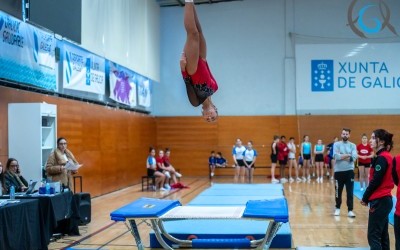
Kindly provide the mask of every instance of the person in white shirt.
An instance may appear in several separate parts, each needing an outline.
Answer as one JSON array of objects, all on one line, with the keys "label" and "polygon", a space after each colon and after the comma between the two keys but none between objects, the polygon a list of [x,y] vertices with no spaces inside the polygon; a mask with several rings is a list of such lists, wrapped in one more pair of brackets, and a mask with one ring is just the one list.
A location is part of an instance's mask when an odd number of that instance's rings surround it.
[{"label": "person in white shirt", "polygon": [[237,183],[239,179],[240,176],[243,176],[244,179],[245,171],[245,164],[243,158],[243,153],[246,149],[242,144],[241,138],[240,140],[239,137],[236,141],[236,145],[233,148],[232,154],[233,156],[233,160],[236,168],[235,171],[234,182]]},{"label": "person in white shirt", "polygon": [[298,173],[299,171],[296,159],[296,148],[295,141],[294,137],[290,137],[289,142],[287,145],[289,150],[288,158],[289,162],[289,181],[291,184],[294,180],[292,177],[292,167],[293,167],[295,172],[296,178],[296,182],[301,182],[301,180],[298,175],[300,173]]},{"label": "person in white shirt", "polygon": [[[249,182],[252,183],[253,183],[253,176],[255,167],[256,157],[257,159],[257,154],[256,150],[253,149],[253,142],[251,141],[250,140],[247,144],[247,149],[243,152],[245,168],[246,169],[246,173],[249,177]],[[244,182],[244,175],[243,177],[242,182]]]}]

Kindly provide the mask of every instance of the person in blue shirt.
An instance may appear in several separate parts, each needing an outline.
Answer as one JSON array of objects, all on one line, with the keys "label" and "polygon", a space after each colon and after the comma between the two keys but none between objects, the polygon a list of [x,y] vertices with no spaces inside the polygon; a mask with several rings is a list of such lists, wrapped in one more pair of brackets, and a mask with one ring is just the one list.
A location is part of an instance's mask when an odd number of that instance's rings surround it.
[{"label": "person in blue shirt", "polygon": [[[246,167],[246,173],[248,177],[249,175],[249,182],[252,183],[253,181],[253,176],[255,167],[256,157],[257,159],[257,154],[256,150],[253,149],[253,143],[254,142],[250,141],[247,143],[247,147],[246,149],[243,153],[244,162]],[[243,183],[244,181],[244,175],[242,181]]]},{"label": "person in blue shirt", "polygon": [[216,164],[215,151],[211,151],[211,154],[208,161],[209,165],[210,173],[210,178],[214,176],[214,173]]},{"label": "person in blue shirt", "polygon": [[227,160],[223,157],[221,152],[217,152],[215,160],[216,162],[215,161],[215,166],[218,167],[223,168],[221,167],[226,167],[227,163]]}]

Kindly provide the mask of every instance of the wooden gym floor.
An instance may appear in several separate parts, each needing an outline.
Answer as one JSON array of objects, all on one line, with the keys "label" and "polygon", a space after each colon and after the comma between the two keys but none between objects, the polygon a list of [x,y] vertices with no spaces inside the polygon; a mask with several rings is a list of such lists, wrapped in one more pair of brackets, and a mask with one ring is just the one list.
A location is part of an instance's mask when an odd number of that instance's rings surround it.
[{"label": "wooden gym floor", "polygon": [[[347,217],[346,191],[343,192],[342,212],[340,217],[333,217],[334,205],[334,184],[326,178],[321,185],[312,179],[310,183],[284,183],[285,196],[287,197],[290,211],[290,221],[292,233],[292,248],[294,249],[299,246],[306,246],[323,247],[327,246],[346,247],[368,247],[367,234],[368,208],[361,206],[358,199],[354,197],[354,211],[357,217],[353,219]],[[75,237],[66,236],[49,245],[49,249],[61,249],[69,247],[76,249],[136,249],[135,241],[124,223],[111,221],[109,216],[110,212],[141,197],[151,197],[167,199],[179,199],[182,204],[187,203],[212,184],[207,177],[199,178],[183,177],[182,182],[190,188],[167,192],[141,191],[140,184],[99,197],[92,198],[92,221],[88,225],[80,227],[81,236]],[[139,228],[144,245],[149,248],[149,242],[148,237],[150,228],[142,223]],[[234,178],[228,177],[214,177],[213,183],[232,183]],[[389,224],[389,229],[391,248],[394,248],[394,239],[393,226]],[[263,177],[255,177],[254,183],[266,183],[271,181]]]}]

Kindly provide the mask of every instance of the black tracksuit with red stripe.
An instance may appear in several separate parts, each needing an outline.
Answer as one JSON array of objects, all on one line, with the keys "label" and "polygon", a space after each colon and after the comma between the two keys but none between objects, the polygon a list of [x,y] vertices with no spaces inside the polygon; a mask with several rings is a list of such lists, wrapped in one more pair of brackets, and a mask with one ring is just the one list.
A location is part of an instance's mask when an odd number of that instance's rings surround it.
[{"label": "black tracksuit with red stripe", "polygon": [[376,153],[376,157],[372,161],[372,166],[370,169],[370,183],[363,196],[362,201],[369,204],[370,208],[369,212],[368,229],[368,240],[371,250],[380,249],[390,249],[390,246],[388,230],[388,216],[393,206],[391,191],[394,186],[392,175],[392,157],[386,149],[381,149]]}]

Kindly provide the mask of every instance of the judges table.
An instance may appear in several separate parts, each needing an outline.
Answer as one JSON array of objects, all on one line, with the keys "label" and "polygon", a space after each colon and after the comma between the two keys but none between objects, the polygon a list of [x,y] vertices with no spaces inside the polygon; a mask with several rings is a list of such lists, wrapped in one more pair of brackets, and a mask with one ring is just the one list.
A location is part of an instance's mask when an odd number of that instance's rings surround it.
[{"label": "judges table", "polygon": [[[48,196],[43,195],[21,196],[15,197],[23,202],[34,199],[38,204],[39,209],[34,216],[40,233],[41,248],[35,248],[38,249],[47,249],[48,244],[50,243],[50,239],[54,233],[58,233],[72,235],[79,235],[79,231],[78,226],[79,220],[78,205],[71,191]],[[7,223],[4,228],[7,229]],[[32,219],[28,217],[24,219]]]},{"label": "judges table", "polygon": [[26,200],[21,200],[17,203],[8,204],[4,206],[0,207],[0,249],[5,250],[36,249],[34,250],[47,248],[47,245],[43,246],[42,243],[39,213],[39,201],[36,199],[32,200],[27,198]]}]

